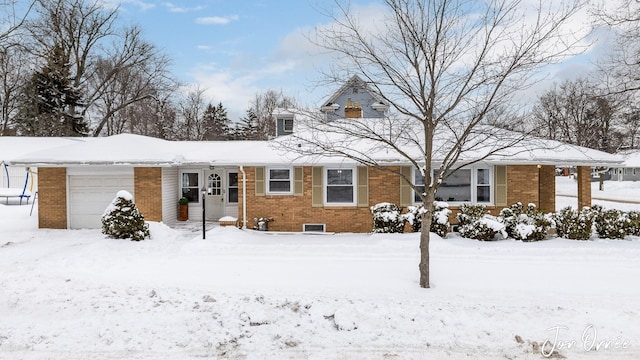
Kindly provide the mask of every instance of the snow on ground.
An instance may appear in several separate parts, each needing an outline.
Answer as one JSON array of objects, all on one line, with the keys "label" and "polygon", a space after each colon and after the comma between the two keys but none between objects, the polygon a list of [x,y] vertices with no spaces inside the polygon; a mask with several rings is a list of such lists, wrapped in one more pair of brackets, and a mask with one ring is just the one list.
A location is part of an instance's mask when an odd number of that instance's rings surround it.
[{"label": "snow on ground", "polygon": [[570,359],[636,359],[640,357],[640,260],[640,239],[576,241],[554,239],[530,244],[514,241],[480,242],[449,235],[444,239],[433,236],[431,246],[431,290],[418,288],[418,234],[348,234],[326,235],[276,234],[217,227],[207,232],[207,239],[188,231],[179,231],[151,222],[152,239],[139,242],[105,239],[99,230],[37,230],[37,216],[29,217],[30,206],[0,205],[0,359],[196,359],[200,358],[275,359],[542,359],[542,343]]}]

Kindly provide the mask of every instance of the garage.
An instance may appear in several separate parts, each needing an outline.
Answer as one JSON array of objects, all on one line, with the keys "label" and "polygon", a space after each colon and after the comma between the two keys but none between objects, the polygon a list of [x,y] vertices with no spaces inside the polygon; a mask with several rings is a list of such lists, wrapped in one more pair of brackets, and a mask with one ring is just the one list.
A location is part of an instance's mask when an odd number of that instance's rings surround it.
[{"label": "garage", "polygon": [[72,229],[97,228],[101,228],[101,218],[106,208],[120,190],[126,190],[134,195],[134,181],[133,168],[130,173],[90,175],[69,175],[68,180],[69,208],[68,212],[69,216],[69,227]]}]

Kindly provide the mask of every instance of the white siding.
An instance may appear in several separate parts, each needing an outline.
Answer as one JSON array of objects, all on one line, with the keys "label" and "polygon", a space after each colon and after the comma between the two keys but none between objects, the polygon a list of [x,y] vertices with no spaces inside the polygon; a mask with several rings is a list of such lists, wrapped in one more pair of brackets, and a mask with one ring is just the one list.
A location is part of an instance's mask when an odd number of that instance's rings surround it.
[{"label": "white siding", "polygon": [[172,225],[176,223],[178,214],[177,214],[179,190],[179,177],[177,168],[162,168],[162,215],[162,222],[168,225]]},{"label": "white siding", "polygon": [[26,189],[34,193],[37,191],[37,168],[31,168],[30,172],[28,168],[12,166],[7,166],[8,174],[8,178],[4,165],[0,165],[0,187],[5,188],[9,187],[23,189],[25,185],[25,181],[27,178],[27,173],[29,173],[29,177],[27,181]]}]

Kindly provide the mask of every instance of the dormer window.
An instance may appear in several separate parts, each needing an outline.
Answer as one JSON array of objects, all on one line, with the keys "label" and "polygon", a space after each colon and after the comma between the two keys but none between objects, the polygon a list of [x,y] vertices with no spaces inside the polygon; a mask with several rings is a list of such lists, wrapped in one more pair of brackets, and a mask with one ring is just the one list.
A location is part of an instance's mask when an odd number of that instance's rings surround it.
[{"label": "dormer window", "polygon": [[293,119],[283,119],[284,123],[284,127],[283,131],[286,133],[293,133]]},{"label": "dormer window", "polygon": [[359,90],[359,88],[357,87],[353,87],[352,89],[352,93],[354,94],[358,94]]},{"label": "dormer window", "polygon": [[294,121],[293,116],[286,116],[282,117],[278,117],[276,121],[277,122],[276,127],[276,132],[277,130],[276,136],[288,135],[293,133]]}]

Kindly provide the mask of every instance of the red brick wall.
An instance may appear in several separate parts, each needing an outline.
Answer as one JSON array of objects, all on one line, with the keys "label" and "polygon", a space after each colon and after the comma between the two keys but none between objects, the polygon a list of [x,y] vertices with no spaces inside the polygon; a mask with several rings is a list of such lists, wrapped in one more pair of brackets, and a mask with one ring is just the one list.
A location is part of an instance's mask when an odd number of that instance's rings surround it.
[{"label": "red brick wall", "polygon": [[139,168],[134,168],[134,185],[135,201],[136,205],[144,217],[148,221],[162,221],[162,169],[158,167],[143,167]]},{"label": "red brick wall", "polygon": [[39,228],[67,229],[67,225],[66,186],[67,182],[66,172],[66,168],[44,168],[42,167],[38,169],[39,180],[38,178],[38,204]]},{"label": "red brick wall", "polygon": [[[303,196],[285,195],[277,195],[255,196],[255,168],[248,166],[245,170],[247,177],[247,227],[252,227],[254,223],[253,219],[259,217],[271,217],[275,220],[269,223],[269,230],[276,231],[302,231],[303,224],[308,223],[326,224],[326,232],[370,232],[372,228],[372,220],[369,207],[345,206],[334,206],[312,207],[312,167],[303,167]],[[383,171],[369,168],[369,206],[385,201],[398,204],[400,199],[400,180],[398,175]],[[242,214],[242,191],[239,193],[239,214]]]},{"label": "red brick wall", "polygon": [[[270,195],[262,196],[255,196],[255,167],[245,167],[247,178],[247,227],[253,227],[253,219],[257,217],[273,217],[274,221],[269,224],[269,230],[276,231],[302,231],[302,223],[326,223],[326,231],[333,232],[370,232],[372,227],[372,220],[369,207],[358,207],[354,206],[342,207],[325,206],[321,207],[311,207],[311,201],[312,167],[304,167],[303,196],[295,196],[291,195],[281,196]],[[552,166],[539,170],[536,165],[527,165],[523,166],[507,166],[507,195],[508,205],[518,202],[525,204],[532,203],[539,204],[538,187],[539,181],[550,182],[544,186],[549,192],[545,194],[548,207],[553,202],[555,207],[555,195],[551,201],[550,197],[551,186],[555,194],[555,175],[551,176]],[[369,168],[368,176],[369,182],[369,206],[382,202],[400,203],[400,176],[385,171]],[[502,207],[488,206],[486,210],[493,215],[498,215]],[[454,216],[460,208],[452,206],[452,214],[449,221],[453,224],[458,223]],[[239,192],[239,210],[238,214],[242,215],[242,191]]]},{"label": "red brick wall", "polygon": [[578,200],[578,209],[582,209],[584,207],[591,207],[591,171],[590,167],[578,166],[577,169],[578,194],[577,192]]}]

